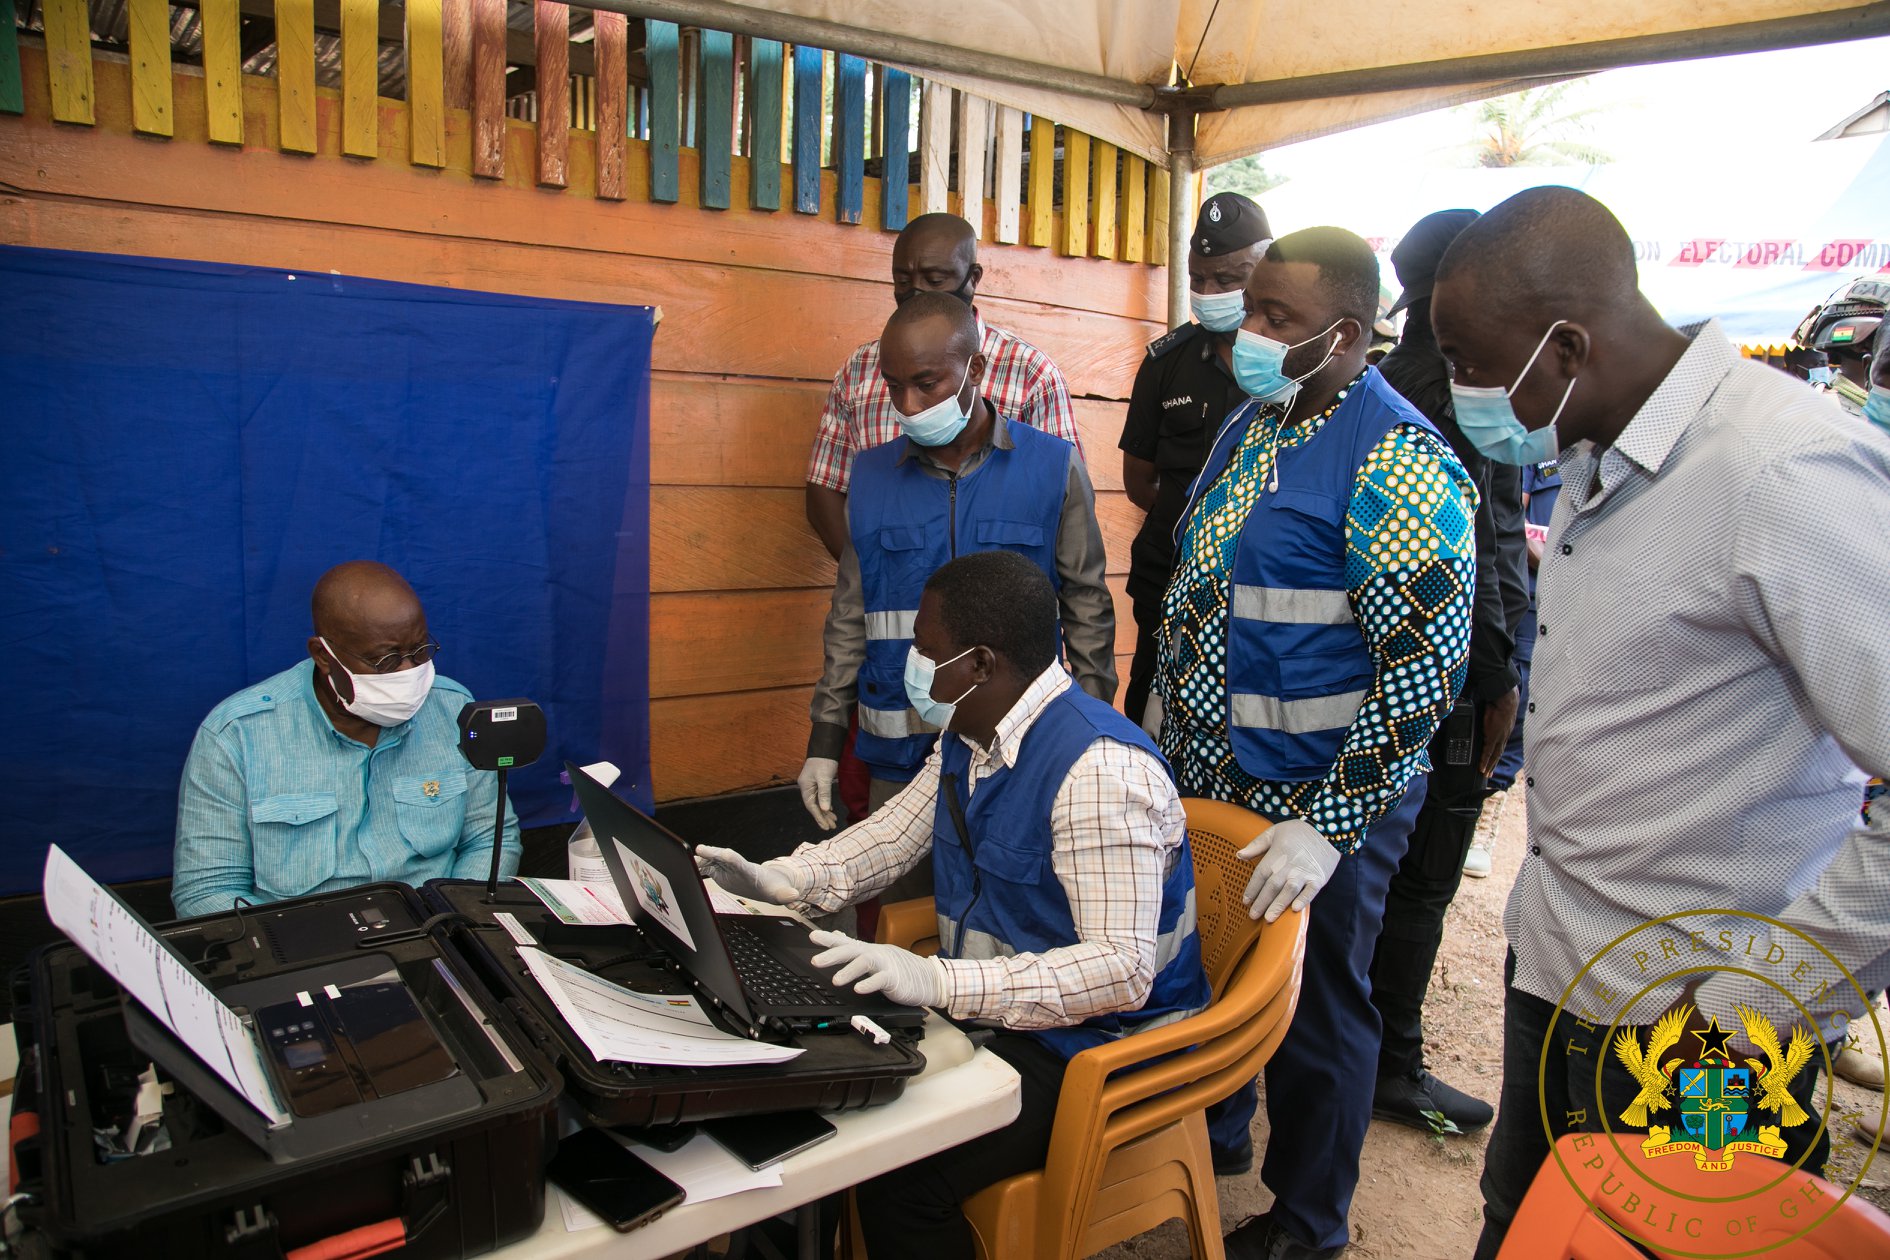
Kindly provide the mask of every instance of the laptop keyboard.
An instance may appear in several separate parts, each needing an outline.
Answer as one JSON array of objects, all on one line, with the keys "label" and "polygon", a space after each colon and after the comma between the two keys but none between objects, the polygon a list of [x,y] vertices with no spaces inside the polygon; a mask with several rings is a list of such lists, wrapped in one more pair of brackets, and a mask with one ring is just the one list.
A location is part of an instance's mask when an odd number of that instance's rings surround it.
[{"label": "laptop keyboard", "polygon": [[744,987],[753,998],[773,1006],[834,1006],[841,994],[830,985],[823,985],[788,968],[774,954],[761,934],[741,922],[721,919],[719,925]]}]

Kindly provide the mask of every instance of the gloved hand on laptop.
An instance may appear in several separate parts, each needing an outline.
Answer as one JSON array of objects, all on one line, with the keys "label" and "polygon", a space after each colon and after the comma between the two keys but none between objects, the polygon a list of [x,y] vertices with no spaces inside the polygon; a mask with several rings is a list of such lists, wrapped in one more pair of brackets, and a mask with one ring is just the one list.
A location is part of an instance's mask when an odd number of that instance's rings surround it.
[{"label": "gloved hand on laptop", "polygon": [[796,880],[771,863],[754,864],[731,849],[698,845],[694,851],[699,871],[731,894],[773,904],[784,905],[801,899],[803,892]]},{"label": "gloved hand on laptop", "polygon": [[812,943],[826,948],[811,960],[815,966],[839,968],[831,978],[835,986],[851,985],[858,994],[881,994],[892,1002],[910,1006],[941,1007],[946,999],[944,966],[935,958],[922,957],[898,946],[859,941],[837,932],[814,930],[809,938]]}]

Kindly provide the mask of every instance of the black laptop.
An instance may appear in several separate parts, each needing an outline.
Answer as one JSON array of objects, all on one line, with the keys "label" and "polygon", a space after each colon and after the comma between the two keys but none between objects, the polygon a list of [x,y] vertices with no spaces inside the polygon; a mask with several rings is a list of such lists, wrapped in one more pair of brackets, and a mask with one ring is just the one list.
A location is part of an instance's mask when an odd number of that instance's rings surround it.
[{"label": "black laptop", "polygon": [[849,1032],[852,1017],[865,1014],[886,1029],[918,1029],[924,1011],[833,985],[830,970],[814,966],[811,959],[822,950],[808,941],[808,928],[791,919],[774,915],[716,913],[688,843],[618,798],[573,763],[565,764],[624,907],[644,936],[671,957],[701,996],[748,1036],[826,1031]]}]

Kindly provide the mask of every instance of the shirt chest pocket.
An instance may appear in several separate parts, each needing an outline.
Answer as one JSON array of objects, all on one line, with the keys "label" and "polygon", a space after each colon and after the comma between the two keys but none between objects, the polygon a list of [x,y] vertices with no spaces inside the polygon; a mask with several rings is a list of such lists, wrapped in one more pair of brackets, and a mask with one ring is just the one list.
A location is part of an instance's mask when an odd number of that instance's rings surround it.
[{"label": "shirt chest pocket", "polygon": [[877,533],[877,540],[890,580],[900,589],[915,588],[930,576],[932,551],[924,527],[882,527]]},{"label": "shirt chest pocket", "polygon": [[982,549],[1004,549],[1027,554],[1043,549],[1046,533],[1042,524],[1004,520],[988,520],[979,522],[976,529],[976,539]]},{"label": "shirt chest pocket", "polygon": [[462,834],[466,811],[467,781],[463,771],[451,770],[432,776],[403,777],[395,780],[393,792],[399,829],[405,842],[422,858],[434,858],[452,849]]},{"label": "shirt chest pocket", "polygon": [[976,847],[972,863],[984,877],[1018,885],[1033,887],[1042,883],[1048,857],[1047,848],[1015,845],[987,835]]},{"label": "shirt chest pocket", "polygon": [[334,877],[337,867],[337,798],[332,792],[274,795],[256,800],[250,807],[252,863],[257,889],[277,899],[299,896]]}]

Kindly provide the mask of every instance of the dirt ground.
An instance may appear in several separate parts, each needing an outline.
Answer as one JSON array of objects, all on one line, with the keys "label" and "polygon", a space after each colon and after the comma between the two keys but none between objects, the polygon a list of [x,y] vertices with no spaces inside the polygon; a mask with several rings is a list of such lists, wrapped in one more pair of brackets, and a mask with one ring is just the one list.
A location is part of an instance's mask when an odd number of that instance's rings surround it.
[{"label": "dirt ground", "polygon": [[[1466,880],[1451,910],[1426,1007],[1427,1056],[1432,1070],[1448,1083],[1493,1103],[1499,1095],[1504,945],[1501,916],[1526,847],[1523,803],[1518,792],[1507,801],[1498,826],[1492,877]],[[1439,1139],[1406,1127],[1375,1120],[1368,1133],[1362,1158],[1363,1175],[1352,1207],[1350,1260],[1468,1260],[1481,1227],[1481,1197],[1477,1187],[1488,1133]],[[1190,1253],[1179,1223],[1172,1223],[1100,1254],[1113,1260],[1180,1260]],[[1271,1198],[1253,1174],[1218,1181],[1223,1232],[1266,1208]],[[1890,1151],[1871,1164],[1858,1192],[1890,1211]],[[1880,1108],[1882,1095],[1839,1081],[1834,1112]],[[1848,1186],[1869,1147],[1834,1159],[1830,1179]],[[1264,1108],[1253,1129],[1257,1149],[1264,1145]]]}]

